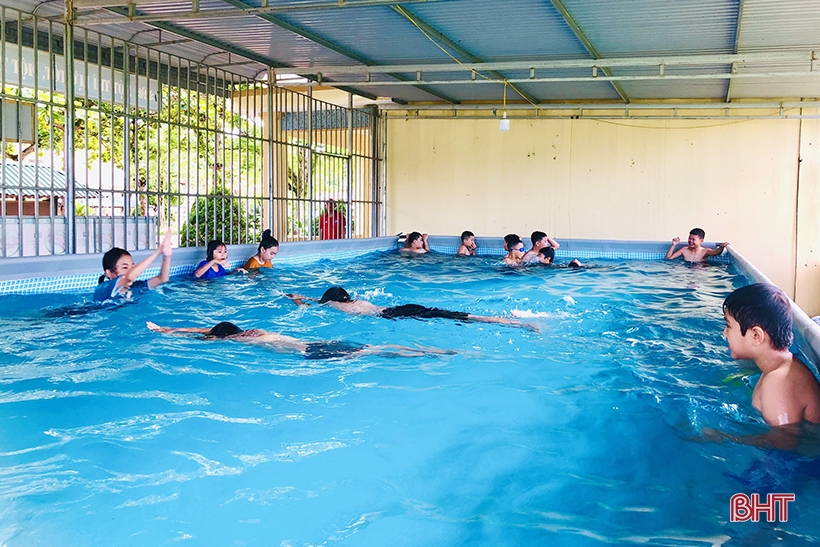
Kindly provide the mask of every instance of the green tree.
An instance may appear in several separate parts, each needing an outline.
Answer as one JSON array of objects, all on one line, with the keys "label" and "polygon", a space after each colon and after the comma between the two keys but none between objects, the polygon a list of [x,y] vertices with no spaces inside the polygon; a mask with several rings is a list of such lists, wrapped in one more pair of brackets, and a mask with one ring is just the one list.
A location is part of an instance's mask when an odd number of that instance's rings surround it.
[{"label": "green tree", "polygon": [[250,201],[252,210],[246,211],[242,200],[234,196],[223,186],[219,185],[214,188],[213,192],[206,197],[198,198],[190,211],[188,221],[183,225],[180,236],[180,246],[205,246],[209,240],[218,239],[228,244],[241,243],[257,240],[260,232],[260,204],[256,201]]},{"label": "green tree", "polygon": [[[158,109],[131,108],[127,117],[123,106],[111,102],[75,99],[74,150],[85,150],[88,162],[103,161],[123,170],[125,162],[125,142],[130,142],[130,166],[131,180],[127,181],[128,190],[139,192],[138,210],[131,214],[146,215],[150,209],[156,211],[162,224],[172,220],[184,194],[215,194],[218,186],[231,194],[262,198],[262,157],[263,127],[260,121],[236,111],[226,97],[162,85],[158,94],[160,104]],[[64,156],[65,110],[65,95],[38,92],[36,97],[33,89],[6,86],[5,93],[37,104],[37,143],[9,143],[4,151],[7,158],[20,162],[36,150],[42,155],[49,153]],[[240,91],[235,85],[230,91]]]}]

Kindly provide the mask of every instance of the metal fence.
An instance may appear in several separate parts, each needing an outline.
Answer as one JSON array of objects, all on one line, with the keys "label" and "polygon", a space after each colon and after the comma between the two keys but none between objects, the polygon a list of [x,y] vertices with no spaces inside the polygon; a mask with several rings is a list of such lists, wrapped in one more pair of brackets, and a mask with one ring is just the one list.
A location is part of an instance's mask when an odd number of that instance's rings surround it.
[{"label": "metal fence", "polygon": [[383,236],[382,130],[376,107],[352,109],[352,96],[344,107],[229,72],[230,66],[223,68],[174,56],[140,45],[0,6],[0,87],[3,160],[0,170],[0,257],[103,252],[115,245],[131,250],[155,247],[160,233],[170,226],[180,246],[199,246],[214,238],[232,244],[256,242],[266,227],[281,241]]}]

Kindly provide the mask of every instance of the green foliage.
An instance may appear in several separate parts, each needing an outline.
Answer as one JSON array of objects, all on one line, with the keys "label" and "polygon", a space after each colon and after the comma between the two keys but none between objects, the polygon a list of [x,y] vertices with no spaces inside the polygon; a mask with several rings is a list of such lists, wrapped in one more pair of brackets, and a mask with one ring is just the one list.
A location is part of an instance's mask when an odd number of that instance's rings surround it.
[{"label": "green foliage", "polygon": [[[139,203],[134,214],[143,216],[154,212],[159,215],[161,224],[172,222],[181,202],[181,194],[200,194],[218,187],[231,194],[262,196],[262,122],[235,111],[225,97],[162,85],[159,93],[160,109],[131,108],[127,114],[123,106],[103,101],[78,99],[74,101],[74,148],[89,165],[99,161],[124,170],[126,156],[125,143],[130,142],[129,152],[131,180],[127,181],[128,189],[139,193]],[[36,97],[33,89],[6,86],[5,93],[37,104],[37,144],[7,144],[4,151],[7,158],[20,162],[33,152],[63,156],[66,110],[65,95],[39,91]]]},{"label": "green foliage", "polygon": [[[294,138],[290,140],[287,149],[287,178],[288,206],[287,226],[288,234],[301,238],[307,237],[310,231],[314,237],[319,237],[319,223],[318,218],[321,211],[316,212],[311,226],[309,220],[311,203],[305,200],[311,199],[323,202],[328,197],[337,197],[346,195],[347,191],[348,166],[347,149],[323,144],[314,144],[312,152],[306,141]],[[346,214],[346,207],[343,201],[337,201],[336,209]],[[312,175],[313,180],[311,197],[309,181]]]},{"label": "green foliage", "polygon": [[345,192],[347,186],[348,152],[346,148],[340,148],[322,144],[314,144],[311,154],[306,142],[298,139],[291,139],[287,151],[287,165],[288,191],[291,196],[298,199],[308,198],[309,188],[309,173],[313,175],[313,190],[314,196],[327,194],[340,195]]},{"label": "green foliage", "polygon": [[219,239],[227,244],[244,243],[258,240],[260,231],[260,204],[252,201],[252,210],[246,212],[243,201],[233,196],[225,187],[220,185],[215,188],[213,192],[206,197],[197,199],[195,205],[191,208],[188,220],[183,226],[180,235],[180,246],[205,246],[209,240]]}]

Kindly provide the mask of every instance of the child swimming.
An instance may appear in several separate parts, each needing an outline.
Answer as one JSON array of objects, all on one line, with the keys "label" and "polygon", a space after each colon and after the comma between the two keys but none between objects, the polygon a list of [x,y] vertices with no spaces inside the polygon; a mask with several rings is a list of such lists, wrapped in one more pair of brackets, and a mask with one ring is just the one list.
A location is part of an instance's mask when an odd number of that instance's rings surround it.
[{"label": "child swimming", "polygon": [[363,300],[353,300],[344,288],[338,286],[327,289],[320,299],[312,298],[297,294],[284,294],[297,305],[308,305],[305,300],[315,301],[321,304],[327,304],[340,311],[355,315],[370,315],[390,319],[407,318],[426,319],[443,318],[466,322],[473,322],[494,323],[517,327],[523,327],[537,332],[539,326],[505,317],[475,315],[464,312],[446,310],[434,307],[427,307],[416,304],[406,304],[392,307],[378,306]]},{"label": "child swimming", "polygon": [[[124,298],[129,299],[137,293],[154,288],[168,281],[170,274],[170,265],[172,253],[171,239],[172,235],[168,229],[160,246],[147,257],[136,264],[129,252],[121,248],[115,247],[104,254],[102,262],[105,273],[100,277],[93,297],[95,301],[105,301],[109,299]],[[139,276],[161,253],[163,257],[160,274],[150,279],[138,281]]]},{"label": "child swimming", "polygon": [[315,342],[305,341],[277,333],[256,329],[243,330],[231,322],[222,322],[211,328],[187,327],[179,328],[163,327],[151,322],[147,322],[147,327],[156,332],[179,335],[198,334],[205,340],[223,339],[265,346],[275,350],[300,353],[307,359],[323,359],[357,357],[367,355],[375,355],[399,357],[421,357],[431,355],[453,355],[455,351],[424,347],[414,348],[396,345],[387,345],[377,346],[336,341],[325,341]]}]

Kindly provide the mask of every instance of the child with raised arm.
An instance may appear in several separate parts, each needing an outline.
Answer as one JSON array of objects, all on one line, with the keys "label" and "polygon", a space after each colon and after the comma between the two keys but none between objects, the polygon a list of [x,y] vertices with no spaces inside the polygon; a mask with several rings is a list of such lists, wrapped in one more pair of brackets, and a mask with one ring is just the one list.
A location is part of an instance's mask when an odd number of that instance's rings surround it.
[{"label": "child with raised arm", "polygon": [[258,251],[256,255],[250,257],[244,266],[244,270],[249,270],[263,268],[273,268],[272,259],[278,254],[279,248],[279,241],[271,235],[270,229],[264,231],[258,247]]},{"label": "child with raised arm", "polygon": [[[170,274],[170,265],[172,253],[171,239],[172,235],[168,229],[160,246],[146,258],[135,264],[131,255],[128,251],[115,247],[104,254],[102,262],[105,273],[100,277],[93,297],[95,301],[103,301],[120,298],[130,299],[134,293],[154,288],[168,281]],[[137,281],[140,275],[161,253],[163,256],[160,274],[148,280]]]},{"label": "child with raised arm", "polygon": [[464,231],[461,235],[461,244],[458,249],[457,255],[466,256],[472,256],[476,255],[477,246],[476,246],[474,233],[470,231]]},{"label": "child with raised arm", "polygon": [[523,255],[522,262],[540,262],[539,254],[541,249],[544,248],[549,247],[553,249],[557,249],[561,246],[557,241],[549,237],[545,232],[535,231],[531,235],[532,248]]},{"label": "child with raised arm", "polygon": [[430,249],[428,242],[428,234],[424,234],[417,232],[412,232],[407,236],[404,247],[400,249],[403,252],[417,254],[429,253]]},{"label": "child with raised arm", "polygon": [[716,256],[721,254],[726,247],[731,245],[727,242],[720,243],[715,249],[706,248],[701,246],[705,236],[705,231],[699,228],[695,228],[690,231],[686,247],[675,250],[680,241],[679,237],[673,238],[670,246],[665,256],[665,259],[675,259],[683,255],[684,260],[690,262],[703,262],[710,256]]}]

